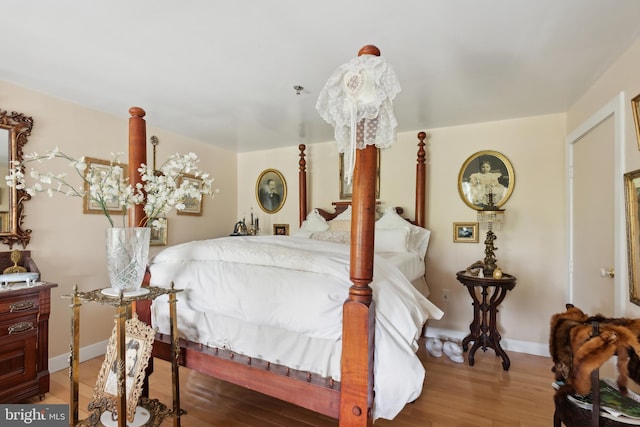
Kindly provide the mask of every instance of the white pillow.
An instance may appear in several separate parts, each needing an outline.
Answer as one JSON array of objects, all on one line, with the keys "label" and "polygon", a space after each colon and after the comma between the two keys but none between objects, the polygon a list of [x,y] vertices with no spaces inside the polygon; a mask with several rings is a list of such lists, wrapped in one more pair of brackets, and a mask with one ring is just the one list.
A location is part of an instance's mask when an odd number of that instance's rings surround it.
[{"label": "white pillow", "polygon": [[350,243],[350,231],[335,231],[327,230],[329,231],[316,232],[312,233],[309,237],[316,240],[329,241],[339,243],[346,244]]},{"label": "white pillow", "polygon": [[328,230],[331,231],[350,231],[351,229],[351,220],[337,220],[335,219],[328,222]]},{"label": "white pillow", "polygon": [[293,236],[306,237],[310,237],[312,233],[317,232],[322,232],[328,230],[329,226],[326,220],[320,214],[317,209],[315,209],[309,213],[306,218],[303,222],[299,230],[292,234]]},{"label": "white pillow", "polygon": [[338,221],[345,220],[351,220],[351,217],[352,209],[351,205],[347,205],[349,206],[341,213],[334,218],[333,221],[338,220]]},{"label": "white pillow", "polygon": [[428,230],[410,223],[410,222],[398,215],[394,207],[389,207],[385,209],[383,216],[376,222],[376,232],[381,229],[389,229],[409,227],[408,250],[414,252],[419,255],[421,259],[424,259],[428,246],[430,235],[430,230]]},{"label": "white pillow", "polygon": [[375,252],[407,252],[408,248],[408,242],[410,231],[409,227],[406,226],[402,228],[376,229],[375,234]]}]

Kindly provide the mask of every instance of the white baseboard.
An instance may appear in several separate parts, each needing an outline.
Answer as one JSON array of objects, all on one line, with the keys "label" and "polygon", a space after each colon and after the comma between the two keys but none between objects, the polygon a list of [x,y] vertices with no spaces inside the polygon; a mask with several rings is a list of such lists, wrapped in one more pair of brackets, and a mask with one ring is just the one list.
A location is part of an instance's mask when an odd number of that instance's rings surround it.
[{"label": "white baseboard", "polygon": [[[500,344],[505,351],[511,351],[535,355],[541,356],[550,357],[548,343],[539,343],[503,338],[500,342]],[[468,332],[464,332],[427,326],[426,331],[426,336],[433,337],[448,337],[457,340],[461,340],[468,335]]]},{"label": "white baseboard", "polygon": [[[82,362],[105,354],[108,342],[108,340],[104,340],[104,341],[96,343],[80,349],[79,354],[79,361]],[[60,370],[69,368],[69,354],[63,354],[49,359],[49,371],[52,373]]]}]

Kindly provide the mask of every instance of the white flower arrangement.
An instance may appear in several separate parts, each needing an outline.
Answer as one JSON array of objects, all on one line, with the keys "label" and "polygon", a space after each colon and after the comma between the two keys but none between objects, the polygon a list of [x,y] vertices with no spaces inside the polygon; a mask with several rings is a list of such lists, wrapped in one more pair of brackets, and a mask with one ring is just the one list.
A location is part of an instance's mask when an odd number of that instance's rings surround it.
[{"label": "white flower arrangement", "polygon": [[[35,153],[24,155],[22,162],[12,162],[6,181],[8,185],[25,191],[31,196],[45,192],[51,197],[56,193],[74,197],[83,197],[88,194],[92,202],[99,206],[113,228],[114,222],[109,211],[117,205],[124,215],[129,207],[144,203],[145,218],[139,226],[164,227],[164,216],[174,208],[179,211],[185,209],[184,200],[188,198],[199,200],[205,195],[213,196],[212,186],[214,179],[198,168],[199,159],[193,152],[185,155],[173,154],[157,171],[142,163],[138,170],[143,182],[133,187],[124,176],[124,172],[119,159],[121,153],[115,154],[108,168],[95,169],[88,166],[84,157],[76,159],[62,152],[57,148],[42,155]],[[33,168],[29,172],[29,177],[35,182],[29,187],[26,182],[25,171],[26,164],[34,162],[40,163],[57,158],[67,160],[74,173],[80,177],[83,185],[76,187],[70,182],[67,173],[55,174],[51,172],[42,173]],[[192,180],[180,178],[186,174],[194,176],[202,182],[201,186]],[[85,182],[89,190],[85,191]]]}]

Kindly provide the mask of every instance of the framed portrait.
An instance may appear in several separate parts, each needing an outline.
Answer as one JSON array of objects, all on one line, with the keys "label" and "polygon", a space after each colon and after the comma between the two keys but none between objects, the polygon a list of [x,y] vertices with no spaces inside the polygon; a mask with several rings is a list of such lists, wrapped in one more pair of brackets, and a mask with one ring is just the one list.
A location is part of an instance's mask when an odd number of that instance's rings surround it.
[{"label": "framed portrait", "polygon": [[159,218],[163,223],[162,227],[151,225],[150,242],[150,246],[166,246],[168,238],[168,218]]},{"label": "framed portrait", "polygon": [[[127,419],[130,423],[134,418],[137,404],[140,397],[147,367],[155,335],[154,329],[136,318],[127,319],[125,329],[125,360],[118,363],[117,331],[115,326],[109,340],[105,357],[99,373],[91,402],[99,406],[103,406],[105,410],[113,412],[117,411],[118,391],[118,386],[124,386],[127,404]],[[124,380],[124,384],[118,382],[118,368],[122,369]]]},{"label": "framed portrait", "polygon": [[453,242],[458,243],[477,243],[479,240],[479,222],[453,222]]},{"label": "framed portrait", "polygon": [[276,235],[289,235],[289,224],[273,224],[273,234]]},{"label": "framed portrait", "polygon": [[640,94],[635,96],[631,101],[634,120],[636,133],[637,145],[640,150]]},{"label": "framed portrait", "polygon": [[276,213],[281,209],[285,202],[287,194],[287,189],[286,182],[282,174],[278,171],[274,169],[265,169],[259,176],[256,183],[256,198],[259,206],[265,213]]},{"label": "framed portrait", "polygon": [[[178,215],[182,215],[201,216],[203,208],[203,196],[199,199],[188,197],[182,201],[185,205],[185,209],[176,211]],[[202,179],[199,178],[192,175],[184,174],[180,178],[180,184],[184,181],[190,181],[196,185],[201,190],[203,183]]]},{"label": "framed portrait", "polygon": [[482,210],[492,207],[500,208],[509,198],[513,191],[515,184],[515,177],[512,165],[504,155],[496,151],[484,150],[471,155],[463,164],[458,174],[458,192],[465,204],[475,210]]},{"label": "framed portrait", "polygon": [[[345,165],[344,153],[339,153],[339,169],[340,191],[340,199],[343,200],[352,199],[352,186],[353,182],[347,182],[345,175],[346,166]],[[377,149],[377,158],[376,181],[376,199],[379,199],[380,195],[380,149]]]},{"label": "framed portrait", "polygon": [[627,228],[628,269],[629,283],[630,301],[635,304],[640,305],[640,274],[637,272],[640,267],[640,183],[640,170],[624,173],[625,189],[625,201]]},{"label": "framed portrait", "polygon": [[[122,172],[120,178],[121,182],[126,179],[127,175],[128,166],[121,163],[113,164],[109,161],[89,157],[85,157],[85,161],[87,165],[87,169],[85,171],[85,177],[88,179],[91,174],[100,174],[102,171],[109,172],[113,165],[120,166]],[[85,194],[83,198],[83,213],[88,214],[103,214],[102,207],[90,199],[90,184],[85,181],[84,186]],[[122,215],[126,214],[126,210],[123,210],[119,205],[118,201],[115,201],[111,204],[107,206],[108,213],[116,215],[118,214]]]}]

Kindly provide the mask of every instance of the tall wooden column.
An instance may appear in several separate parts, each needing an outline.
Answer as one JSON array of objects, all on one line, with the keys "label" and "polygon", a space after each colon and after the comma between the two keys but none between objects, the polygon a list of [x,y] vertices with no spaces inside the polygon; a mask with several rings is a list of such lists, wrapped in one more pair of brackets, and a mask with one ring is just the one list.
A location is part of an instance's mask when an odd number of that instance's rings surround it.
[{"label": "tall wooden column", "polygon": [[[348,298],[343,307],[343,336],[340,408],[340,427],[367,427],[373,424],[372,412],[373,408],[373,378],[374,336],[375,324],[373,294],[370,284],[373,277],[373,268],[376,194],[377,150],[375,146],[370,145],[363,149],[356,150],[355,170],[353,176],[351,238],[350,255],[350,277],[353,284],[350,289]],[[369,54],[379,56],[380,52],[376,46],[364,46],[357,55]]]},{"label": "tall wooden column", "polygon": [[419,132],[417,136],[419,140],[418,147],[416,170],[416,194],[415,217],[416,225],[424,228],[426,223],[425,212],[425,205],[426,171],[425,159],[426,157],[425,146],[426,132]]},{"label": "tall wooden column", "polygon": [[306,165],[305,154],[304,152],[306,148],[305,144],[300,144],[299,147],[299,214],[299,225],[301,226],[303,221],[306,219],[307,211],[307,192],[306,169]]},{"label": "tall wooden column", "polygon": [[[128,110],[131,116],[129,119],[129,145],[128,172],[130,184],[135,188],[136,184],[143,183],[138,169],[142,163],[147,164],[146,137],[146,121],[144,120],[145,112],[141,107],[132,107]],[[144,209],[144,204],[139,204],[130,209],[128,219],[129,227],[140,227],[145,216]]]}]

